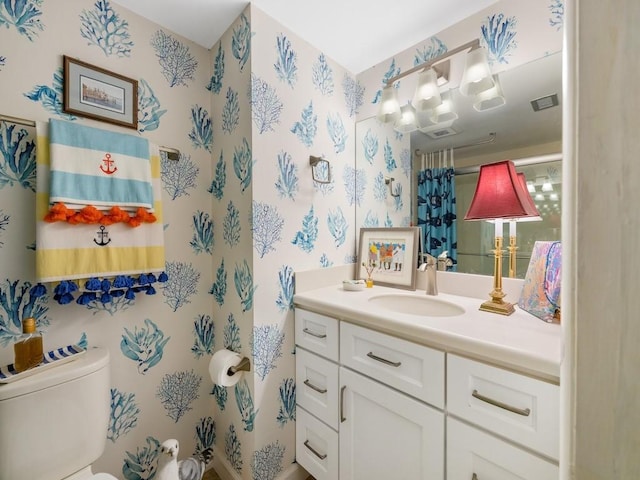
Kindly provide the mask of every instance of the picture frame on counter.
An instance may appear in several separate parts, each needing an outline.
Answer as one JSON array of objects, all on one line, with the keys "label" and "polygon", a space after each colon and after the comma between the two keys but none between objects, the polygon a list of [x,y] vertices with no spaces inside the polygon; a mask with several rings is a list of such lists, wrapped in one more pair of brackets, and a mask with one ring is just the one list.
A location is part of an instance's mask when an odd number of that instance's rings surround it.
[{"label": "picture frame on counter", "polygon": [[375,285],[387,286],[411,290],[416,290],[417,270],[417,259],[420,235],[420,227],[393,227],[389,228],[360,228],[359,243],[356,268],[357,277],[361,279],[371,279]]},{"label": "picture frame on counter", "polygon": [[63,61],[64,93],[63,98],[63,112],[130,128],[137,129],[138,117],[138,81],[68,56],[64,54]]}]

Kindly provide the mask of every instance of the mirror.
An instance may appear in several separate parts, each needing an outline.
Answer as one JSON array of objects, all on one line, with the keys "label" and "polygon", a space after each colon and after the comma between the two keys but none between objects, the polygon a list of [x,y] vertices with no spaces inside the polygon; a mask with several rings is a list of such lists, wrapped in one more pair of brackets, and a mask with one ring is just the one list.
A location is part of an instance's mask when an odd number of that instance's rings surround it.
[{"label": "mirror", "polygon": [[[456,271],[492,275],[493,226],[485,222],[463,222],[463,218],[473,195],[477,178],[477,167],[482,164],[508,159],[514,160],[518,170],[524,173],[534,192],[532,196],[544,221],[518,224],[517,277],[524,278],[534,240],[560,240],[561,167],[562,93],[562,56],[561,51],[499,73],[506,104],[496,109],[479,112],[473,108],[472,99],[462,96],[456,88],[449,91],[459,116],[449,128],[427,134],[419,131],[403,135],[395,132],[391,124],[382,124],[374,116],[356,123],[356,168],[367,179],[365,188],[367,192],[362,203],[356,206],[356,227],[405,226],[416,223],[417,185],[415,172],[422,167],[422,154],[452,149],[455,168],[458,240],[458,263]],[[386,169],[386,162],[372,170],[371,153],[380,151],[384,158],[387,150],[393,151],[399,164],[393,169]],[[537,111],[532,108],[532,100],[557,94],[559,105]],[[391,196],[399,191],[402,197]],[[508,237],[508,225],[504,233]]]}]

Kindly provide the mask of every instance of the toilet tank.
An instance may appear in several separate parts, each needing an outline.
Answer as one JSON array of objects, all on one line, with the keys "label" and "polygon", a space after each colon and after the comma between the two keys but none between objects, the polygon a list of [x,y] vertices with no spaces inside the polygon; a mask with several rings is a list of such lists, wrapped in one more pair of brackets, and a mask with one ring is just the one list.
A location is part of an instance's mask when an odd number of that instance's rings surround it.
[{"label": "toilet tank", "polygon": [[0,479],[60,480],[90,465],[103,454],[110,412],[110,379],[108,350],[93,347],[70,362],[0,386]]}]

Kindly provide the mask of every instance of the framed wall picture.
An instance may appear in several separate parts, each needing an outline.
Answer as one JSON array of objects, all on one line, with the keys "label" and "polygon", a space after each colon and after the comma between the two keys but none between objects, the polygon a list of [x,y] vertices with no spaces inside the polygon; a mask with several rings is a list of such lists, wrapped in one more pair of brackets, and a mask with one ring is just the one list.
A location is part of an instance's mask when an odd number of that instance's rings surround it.
[{"label": "framed wall picture", "polygon": [[374,284],[412,290],[416,288],[418,244],[420,227],[409,227],[407,228],[361,228],[360,232],[357,265],[358,278],[365,279],[372,279]]},{"label": "framed wall picture", "polygon": [[83,62],[65,55],[63,68],[64,82],[64,93],[63,112],[107,122],[130,128],[137,129],[138,117],[138,106],[137,101],[138,81]]}]

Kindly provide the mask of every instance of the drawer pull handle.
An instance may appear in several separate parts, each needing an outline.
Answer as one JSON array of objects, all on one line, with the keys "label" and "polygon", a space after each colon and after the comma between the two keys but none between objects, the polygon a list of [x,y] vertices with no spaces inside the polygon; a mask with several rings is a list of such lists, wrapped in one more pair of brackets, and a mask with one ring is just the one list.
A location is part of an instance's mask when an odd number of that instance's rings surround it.
[{"label": "drawer pull handle", "polygon": [[303,328],[303,332],[317,338],[326,338],[327,336],[326,334],[322,334],[316,333],[311,330],[310,330],[307,328]]},{"label": "drawer pull handle", "polygon": [[400,367],[401,366],[401,362],[394,362],[378,356],[374,354],[372,353],[374,352],[371,352],[367,353],[367,356],[372,359],[390,366],[396,367]]},{"label": "drawer pull handle", "polygon": [[305,440],[304,445],[306,447],[315,455],[320,459],[323,460],[327,457],[327,454],[321,454],[310,445],[308,440]]},{"label": "drawer pull handle", "polygon": [[340,394],[340,422],[342,423],[346,421],[346,417],[344,415],[344,393],[346,389],[346,385],[341,387]]},{"label": "drawer pull handle", "polygon": [[532,411],[528,408],[523,409],[512,406],[491,398],[478,393],[478,391],[474,389],[472,393],[472,396],[482,401],[498,407],[509,411],[516,414],[524,416],[529,416]]},{"label": "drawer pull handle", "polygon": [[327,392],[327,389],[325,388],[321,388],[314,385],[307,379],[303,382],[303,383],[310,388],[314,390],[319,393],[323,394]]}]

